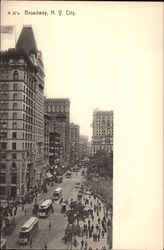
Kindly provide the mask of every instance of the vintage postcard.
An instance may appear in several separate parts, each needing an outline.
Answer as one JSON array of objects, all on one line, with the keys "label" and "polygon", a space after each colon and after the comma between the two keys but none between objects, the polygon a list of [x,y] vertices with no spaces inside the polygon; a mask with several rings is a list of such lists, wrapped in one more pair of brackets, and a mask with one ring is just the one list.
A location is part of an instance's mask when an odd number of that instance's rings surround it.
[{"label": "vintage postcard", "polygon": [[163,250],[163,80],[163,2],[143,2],[59,1],[1,1],[1,35],[0,118],[0,207],[1,249],[45,249],[62,250],[67,249],[78,250]]}]

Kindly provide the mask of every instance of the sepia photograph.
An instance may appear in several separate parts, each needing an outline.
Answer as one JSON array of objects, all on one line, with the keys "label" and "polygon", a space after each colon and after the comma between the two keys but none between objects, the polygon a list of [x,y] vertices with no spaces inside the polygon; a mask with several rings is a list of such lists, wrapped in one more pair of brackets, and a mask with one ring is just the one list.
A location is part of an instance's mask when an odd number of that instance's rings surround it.
[{"label": "sepia photograph", "polygon": [[1,249],[101,250],[162,250],[163,238],[162,187],[163,183],[162,154],[162,124],[163,41],[162,37],[163,27],[163,4],[159,2],[155,3],[110,2],[92,1],[1,1],[1,23],[0,30],[1,36],[0,59],[0,211]]}]

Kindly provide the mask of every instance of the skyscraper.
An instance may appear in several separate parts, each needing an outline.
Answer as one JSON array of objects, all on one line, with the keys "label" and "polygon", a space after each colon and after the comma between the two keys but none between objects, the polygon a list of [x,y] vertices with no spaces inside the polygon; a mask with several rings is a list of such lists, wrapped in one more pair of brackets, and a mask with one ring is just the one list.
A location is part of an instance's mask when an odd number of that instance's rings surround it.
[{"label": "skyscraper", "polygon": [[1,71],[0,94],[0,132],[1,136],[0,141],[0,160],[1,174],[0,172],[1,194],[0,192],[2,198],[8,198],[15,197],[20,194],[24,194],[26,190],[41,181],[42,177],[44,157],[44,69],[42,59],[42,53],[38,50],[35,39],[32,27],[30,26],[24,26],[18,39],[15,49],[10,49],[7,51],[1,52]]},{"label": "skyscraper", "polygon": [[60,144],[63,156],[63,159],[60,160],[64,162],[61,163],[65,165],[69,162],[69,128],[70,108],[70,103],[69,99],[65,98],[49,98],[45,100],[45,113],[46,111],[50,118],[50,132],[55,132],[59,134],[60,134]]},{"label": "skyscraper", "polygon": [[92,146],[92,155],[94,155],[97,151],[98,150],[106,150],[104,151],[111,153],[109,152],[113,151],[113,111],[94,111],[93,114],[93,127]]},{"label": "skyscraper", "polygon": [[69,132],[70,149],[70,163],[73,165],[77,163],[79,159],[79,137],[80,129],[79,125],[73,124],[75,123],[70,123]]}]

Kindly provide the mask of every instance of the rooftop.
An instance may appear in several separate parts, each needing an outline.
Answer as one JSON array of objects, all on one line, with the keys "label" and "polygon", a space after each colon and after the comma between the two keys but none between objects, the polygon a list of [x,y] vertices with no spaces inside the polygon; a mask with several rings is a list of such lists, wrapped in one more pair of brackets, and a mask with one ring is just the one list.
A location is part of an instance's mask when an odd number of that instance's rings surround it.
[{"label": "rooftop", "polygon": [[16,49],[23,50],[27,52],[29,54],[31,52],[36,53],[38,51],[37,46],[34,35],[33,30],[31,26],[24,26],[19,37],[16,45]]}]

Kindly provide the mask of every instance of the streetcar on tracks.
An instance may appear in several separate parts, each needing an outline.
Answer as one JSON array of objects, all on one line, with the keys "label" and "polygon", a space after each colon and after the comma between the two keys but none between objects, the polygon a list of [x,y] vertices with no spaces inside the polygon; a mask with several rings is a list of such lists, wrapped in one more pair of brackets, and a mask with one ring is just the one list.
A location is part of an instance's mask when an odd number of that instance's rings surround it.
[{"label": "streetcar on tracks", "polygon": [[38,223],[39,219],[36,217],[30,217],[24,224],[21,228],[21,229],[19,233],[19,243],[22,244],[28,244],[28,240],[29,242],[37,231],[38,229]]},{"label": "streetcar on tracks", "polygon": [[63,188],[60,187],[56,188],[53,194],[53,200],[59,200],[62,196],[62,189]]},{"label": "streetcar on tracks", "polygon": [[50,199],[48,199],[44,201],[39,207],[39,211],[38,216],[42,218],[44,217],[48,217],[48,215],[51,209],[52,212],[52,200]]}]

